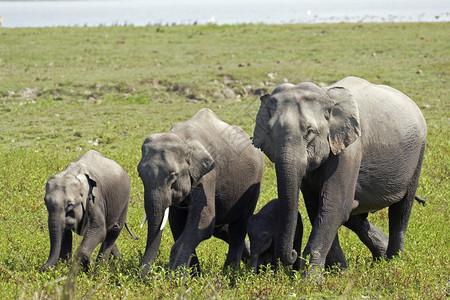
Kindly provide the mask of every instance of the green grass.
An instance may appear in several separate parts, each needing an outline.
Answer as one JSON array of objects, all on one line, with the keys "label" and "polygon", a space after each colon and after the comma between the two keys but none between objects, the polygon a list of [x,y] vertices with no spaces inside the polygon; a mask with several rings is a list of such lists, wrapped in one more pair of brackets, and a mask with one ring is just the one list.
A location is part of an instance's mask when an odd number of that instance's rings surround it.
[{"label": "green grass", "polygon": [[[194,26],[0,29],[0,298],[75,298],[112,299],[173,298],[274,298],[278,299],[295,298],[444,298],[450,295],[450,214],[449,101],[450,23],[374,24]],[[371,255],[354,234],[345,229],[340,229],[340,240],[350,268],[345,272],[327,274],[322,282],[283,272],[253,275],[245,265],[238,271],[222,271],[228,245],[214,238],[202,243],[197,249],[204,273],[196,278],[173,276],[167,273],[170,248],[173,243],[170,231],[165,230],[159,256],[145,281],[139,279],[137,267],[145,249],[146,229],[138,227],[143,216],[143,188],[136,170],[140,157],[140,146],[148,134],[169,130],[172,124],[187,119],[202,107],[209,107],[228,123],[237,124],[252,135],[260,94],[271,91],[278,83],[309,81],[328,84],[349,75],[363,77],[375,83],[387,84],[406,93],[420,106],[428,124],[428,140],[418,194],[427,198],[427,207],[414,206],[408,229],[404,255],[392,261],[372,264]],[[140,240],[134,242],[125,231],[117,240],[124,258],[73,277],[68,264],[62,264],[46,273],[39,273],[38,269],[47,259],[49,248],[46,210],[43,199],[47,179],[89,149],[96,149],[121,164],[131,177],[132,187],[128,222]],[[273,165],[267,159],[264,180],[257,210],[276,195],[276,179]],[[387,232],[387,209],[371,215],[369,220]],[[304,245],[310,230],[304,206],[300,200],[299,208],[304,218],[305,228]],[[78,236],[74,241],[74,249],[81,241]]]}]

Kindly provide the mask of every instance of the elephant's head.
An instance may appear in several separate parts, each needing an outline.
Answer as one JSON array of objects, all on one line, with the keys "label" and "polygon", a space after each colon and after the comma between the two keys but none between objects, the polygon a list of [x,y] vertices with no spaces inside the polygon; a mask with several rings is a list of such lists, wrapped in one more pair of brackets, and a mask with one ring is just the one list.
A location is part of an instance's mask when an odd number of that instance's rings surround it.
[{"label": "elephant's head", "polygon": [[215,168],[215,162],[209,153],[201,143],[194,139],[186,140],[173,133],[172,132],[149,135],[142,146],[142,158],[138,166],[138,172],[144,186],[144,197],[145,209],[148,220],[148,233],[146,249],[143,257],[139,266],[145,266],[141,274],[144,278],[148,270],[148,263],[156,258],[157,252],[159,248],[162,234],[164,216],[170,206],[178,206],[189,194],[191,190],[200,180],[205,175]]},{"label": "elephant's head", "polygon": [[72,248],[72,230],[81,235],[83,235],[86,223],[85,212],[87,198],[92,192],[92,188],[96,186],[96,182],[90,178],[88,173],[84,165],[77,165],[75,173],[72,168],[70,172],[66,170],[51,177],[48,181],[46,185],[45,203],[48,211],[48,226],[51,244],[49,257],[47,261],[41,268],[41,271],[55,265],[59,259],[66,259],[71,254]]},{"label": "elephant's head", "polygon": [[311,83],[302,83],[298,85],[288,84],[279,85],[270,95],[261,96],[261,105],[256,118],[256,124],[254,132],[254,145],[262,150],[275,165],[276,169],[279,202],[278,231],[275,252],[283,264],[288,265],[294,262],[297,254],[292,248],[298,209],[299,190],[302,179],[306,173],[314,170],[326,161],[330,155],[337,155],[360,136],[360,128],[358,106],[352,95],[347,89],[339,87],[325,88],[323,89]]},{"label": "elephant's head", "polygon": [[249,220],[248,227],[248,234],[250,241],[250,246],[251,266],[255,274],[258,272],[260,266],[265,264],[272,263],[272,249],[269,250],[269,248],[273,247],[274,233],[273,223],[261,218],[257,215],[253,215]]}]

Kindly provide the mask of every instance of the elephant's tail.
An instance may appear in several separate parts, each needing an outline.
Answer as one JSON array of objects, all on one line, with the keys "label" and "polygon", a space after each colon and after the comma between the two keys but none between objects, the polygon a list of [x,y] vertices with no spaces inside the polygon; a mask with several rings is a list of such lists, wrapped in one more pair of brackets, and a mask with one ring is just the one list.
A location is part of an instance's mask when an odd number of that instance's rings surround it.
[{"label": "elephant's tail", "polygon": [[140,239],[136,237],[131,231],[127,223],[128,222],[125,222],[125,226],[132,239],[136,240]]},{"label": "elephant's tail", "polygon": [[426,198],[422,198],[416,195],[415,196],[415,200],[417,201],[424,206],[426,205]]}]

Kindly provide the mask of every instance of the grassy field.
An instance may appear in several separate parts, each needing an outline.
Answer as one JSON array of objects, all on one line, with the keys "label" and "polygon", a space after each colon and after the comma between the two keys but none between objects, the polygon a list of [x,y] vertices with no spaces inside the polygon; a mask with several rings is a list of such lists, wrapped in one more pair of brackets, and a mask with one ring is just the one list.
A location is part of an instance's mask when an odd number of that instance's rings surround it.
[{"label": "grassy field", "polygon": [[[450,23],[416,23],[412,24],[349,24],[268,26],[264,25],[204,26],[0,29],[0,299],[52,299],[65,298],[118,299],[122,298],[137,299],[273,298],[277,299],[314,298],[385,298],[389,299],[446,298],[450,295],[450,243],[449,200],[450,180],[449,119]],[[340,240],[350,268],[346,272],[326,274],[324,282],[302,278],[301,274],[268,271],[256,276],[244,265],[237,271],[222,271],[228,245],[214,238],[202,243],[197,250],[204,274],[196,278],[172,276],[167,272],[170,248],[173,243],[170,231],[165,230],[159,255],[145,282],[139,278],[137,268],[146,244],[146,226],[139,228],[144,213],[142,184],[136,171],[142,142],[148,134],[167,131],[174,123],[188,119],[202,107],[209,107],[228,123],[239,125],[251,135],[261,93],[270,92],[278,83],[310,81],[320,84],[329,84],[349,75],[355,75],[376,83],[387,84],[409,95],[420,107],[428,123],[428,141],[417,195],[428,198],[425,208],[415,203],[409,225],[404,255],[392,261],[372,264],[371,255],[354,234],[345,229],[340,229]],[[89,149],[96,149],[121,164],[131,177],[132,188],[128,222],[140,240],[134,242],[125,231],[117,241],[124,257],[76,276],[71,275],[69,264],[61,264],[44,274],[37,270],[46,261],[49,251],[46,210],[43,199],[47,179]],[[273,165],[267,159],[264,180],[257,210],[276,195],[276,179]],[[387,232],[387,209],[370,215],[370,221]],[[304,206],[301,200],[299,206],[305,224],[304,245],[310,230]],[[74,241],[74,250],[81,240],[78,236]]]}]

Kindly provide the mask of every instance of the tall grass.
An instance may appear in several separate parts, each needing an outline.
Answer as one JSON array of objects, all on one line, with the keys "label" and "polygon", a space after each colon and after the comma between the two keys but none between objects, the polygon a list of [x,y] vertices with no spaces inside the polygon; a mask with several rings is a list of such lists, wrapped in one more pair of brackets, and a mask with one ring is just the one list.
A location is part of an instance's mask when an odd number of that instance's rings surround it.
[{"label": "tall grass", "polygon": [[[449,184],[449,75],[450,23],[405,24],[373,24],[186,26],[11,29],[0,28],[0,293],[1,299],[24,298],[114,298],[334,298],[444,298],[449,296],[450,265]],[[414,206],[408,230],[404,255],[391,261],[372,263],[371,255],[354,234],[345,229],[340,229],[340,240],[350,268],[345,272],[326,274],[323,283],[286,271],[275,272],[268,270],[256,276],[243,264],[240,270],[222,270],[228,248],[225,243],[212,237],[197,248],[203,272],[200,277],[176,276],[167,271],[172,238],[169,230],[165,229],[159,255],[146,280],[139,279],[137,267],[145,249],[146,229],[138,227],[143,217],[143,188],[136,170],[140,157],[140,146],[148,134],[167,131],[173,124],[187,119],[202,107],[209,107],[228,123],[239,125],[251,135],[261,93],[270,92],[278,83],[310,81],[320,84],[329,84],[348,75],[360,76],[376,83],[387,84],[409,95],[420,107],[428,123],[428,140],[418,194],[427,198],[427,207]],[[37,272],[48,256],[47,212],[43,201],[46,180],[89,149],[96,149],[121,164],[131,177],[132,188],[128,222],[140,240],[134,242],[125,232],[117,239],[123,258],[84,272],[72,273],[70,263],[62,263],[45,274]],[[257,210],[276,195],[276,178],[273,165],[267,159],[262,188]],[[369,220],[387,232],[387,209],[371,214]],[[305,225],[304,245],[311,229],[301,200],[299,206]],[[74,250],[82,239],[75,237]]]}]

